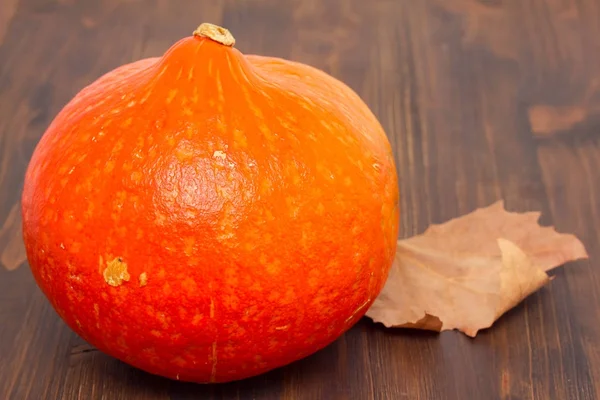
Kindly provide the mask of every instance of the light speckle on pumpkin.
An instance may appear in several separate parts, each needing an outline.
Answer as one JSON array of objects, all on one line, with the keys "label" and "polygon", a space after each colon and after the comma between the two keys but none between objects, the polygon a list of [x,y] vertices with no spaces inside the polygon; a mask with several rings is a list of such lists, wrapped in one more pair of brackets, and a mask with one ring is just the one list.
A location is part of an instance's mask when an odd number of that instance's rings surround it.
[{"label": "light speckle on pumpkin", "polygon": [[278,347],[279,343],[279,341],[275,338],[270,338],[268,344],[268,349],[271,350],[272,350]]},{"label": "light speckle on pumpkin", "polygon": [[115,161],[112,160],[108,160],[110,161],[107,161],[104,167],[104,172],[108,174],[109,173],[113,171],[115,165]]},{"label": "light speckle on pumpkin", "polygon": [[196,326],[197,326],[204,317],[202,314],[195,314],[192,319],[192,324]]},{"label": "light speckle on pumpkin", "polygon": [[223,106],[225,102],[223,87],[220,75],[220,71],[218,69],[216,72],[216,78],[215,78],[217,89],[217,95],[218,93],[217,102],[218,110],[220,114],[223,112]]},{"label": "light speckle on pumpkin", "polygon": [[80,250],[82,245],[80,242],[74,242],[70,245],[69,250],[69,251],[71,254],[75,254],[79,253]]},{"label": "light speckle on pumpkin", "polygon": [[139,276],[138,281],[139,279],[139,286],[142,287],[146,286],[147,284],[148,279],[147,274],[146,272],[142,272]]},{"label": "light speckle on pumpkin", "polygon": [[115,144],[112,150],[112,153],[115,154],[116,154],[122,150],[123,148],[124,143],[122,139],[119,139]]},{"label": "light speckle on pumpkin", "polygon": [[264,117],[261,109],[255,104],[254,103],[250,97],[250,94],[247,89],[244,88],[243,92],[244,92],[246,99],[248,102],[249,106],[253,113],[261,123],[258,128],[262,131],[266,129],[268,130],[268,127],[263,123]]},{"label": "light speckle on pumpkin", "polygon": [[141,172],[137,171],[135,171],[131,173],[131,179],[133,182],[138,183],[140,182],[143,176]]},{"label": "light speckle on pumpkin", "polygon": [[168,329],[169,324],[167,320],[167,318],[164,313],[160,312],[155,314],[157,315],[156,316],[159,321],[164,329]]},{"label": "light speckle on pumpkin", "polygon": [[96,303],[94,303],[94,314],[96,322],[96,328],[99,329],[100,329],[100,325],[99,318],[100,318],[99,305]]},{"label": "light speckle on pumpkin", "polygon": [[216,121],[217,128],[218,130],[221,134],[225,134],[227,131],[227,127],[224,122],[220,119]]},{"label": "light speckle on pumpkin", "polygon": [[107,284],[111,286],[116,287],[120,286],[124,281],[130,281],[130,276],[127,270],[127,264],[119,257],[118,257],[107,263],[107,267],[103,270],[103,276]]},{"label": "light speckle on pumpkin", "polygon": [[127,198],[127,192],[123,191],[125,190],[121,190],[116,193],[114,204],[116,209],[117,208],[122,208]]},{"label": "light speckle on pumpkin", "polygon": [[217,235],[217,237],[216,237],[218,241],[223,242],[227,241],[233,238],[235,235],[233,232],[229,231],[225,231]]},{"label": "light speckle on pumpkin", "polygon": [[275,327],[275,330],[288,330],[290,328],[290,324],[287,324],[287,325]]},{"label": "light speckle on pumpkin", "polygon": [[199,100],[199,93],[197,87],[194,87],[193,92],[191,99],[191,100],[193,104],[197,104]]},{"label": "light speckle on pumpkin", "polygon": [[[171,363],[183,368],[184,367],[188,364],[187,363],[182,357],[178,356],[177,356],[171,360]],[[179,379],[179,374],[177,374],[177,379]]]},{"label": "light speckle on pumpkin", "polygon": [[99,256],[99,261],[98,272],[101,273],[102,273],[102,272],[104,268],[104,261],[102,256]]},{"label": "light speckle on pumpkin", "polygon": [[215,305],[214,300],[211,296],[210,300],[209,313],[209,315],[211,319],[214,318],[215,314]]},{"label": "light speckle on pumpkin", "polygon": [[263,139],[264,137],[267,141],[272,142],[276,139],[275,135],[273,133],[265,123],[260,123],[259,128],[259,129],[263,135]]},{"label": "light speckle on pumpkin", "polygon": [[212,364],[211,379],[210,377],[211,382],[215,382],[216,378],[217,368],[217,343],[215,340],[212,344],[212,351],[211,356]]},{"label": "light speckle on pumpkin", "polygon": [[315,268],[314,268],[309,271],[308,276],[308,284],[311,289],[315,289],[319,284],[321,279],[321,273],[319,269]]},{"label": "light speckle on pumpkin", "polygon": [[193,65],[189,68],[187,76],[188,81],[191,81],[193,79],[194,73],[194,65]]},{"label": "light speckle on pumpkin", "polygon": [[89,191],[88,192],[92,191],[92,190],[94,186],[91,176],[89,176],[85,179],[84,184],[85,190]]},{"label": "light speckle on pumpkin", "polygon": [[155,331],[154,329],[150,331],[151,334],[156,337],[159,338],[163,335],[162,334],[160,331],[156,330]]},{"label": "light speckle on pumpkin", "polygon": [[158,78],[162,77],[166,72],[168,68],[168,65],[165,65],[158,74],[157,77]]},{"label": "light speckle on pumpkin", "polygon": [[208,75],[211,76],[212,76],[213,65],[213,61],[212,59],[208,59],[207,64]]},{"label": "light speckle on pumpkin", "polygon": [[67,171],[68,167],[68,165],[64,164],[58,170],[57,174],[60,176],[60,175],[64,175]]},{"label": "light speckle on pumpkin", "polygon": [[225,160],[227,156],[223,151],[219,150],[213,152],[213,158],[221,158],[219,159]]},{"label": "light speckle on pumpkin", "polygon": [[171,285],[167,282],[162,287],[163,294],[167,296],[171,294],[172,293],[172,289]]},{"label": "light speckle on pumpkin", "polygon": [[194,249],[194,247],[196,240],[194,237],[190,236],[191,237],[185,237],[184,240],[184,252],[187,257],[191,256]]},{"label": "light speckle on pumpkin", "polygon": [[125,338],[121,335],[120,335],[117,340],[116,342],[119,347],[121,351],[126,352],[129,348],[129,347],[126,342]]},{"label": "light speckle on pumpkin", "polygon": [[163,226],[166,220],[166,216],[160,212],[156,210],[155,215],[155,224]]},{"label": "light speckle on pumpkin", "polygon": [[124,128],[125,128],[129,127],[132,123],[132,118],[128,118],[120,125]]},{"label": "light speckle on pumpkin", "polygon": [[358,313],[359,313],[370,303],[371,299],[369,298],[363,302],[345,321],[346,324],[350,323],[355,317]]},{"label": "light speckle on pumpkin", "polygon": [[148,99],[150,96],[152,92],[152,90],[148,90],[142,98],[141,97],[140,104],[144,104]]},{"label": "light speckle on pumpkin", "polygon": [[317,215],[323,215],[325,210],[325,205],[324,207],[323,203],[318,203],[317,208],[316,206],[316,211]]},{"label": "light speckle on pumpkin", "polygon": [[89,219],[93,217],[92,216],[94,212],[95,207],[93,202],[89,202],[86,210],[84,213],[84,217],[85,219]]},{"label": "light speckle on pumpkin", "polygon": [[242,130],[235,128],[233,130],[233,138],[234,142],[233,144],[234,148],[246,148],[247,146],[247,140],[246,136]]},{"label": "light speckle on pumpkin", "polygon": [[291,218],[296,218],[298,215],[299,211],[299,207],[296,203],[296,199],[290,196],[287,196],[285,200],[289,210],[289,214]]},{"label": "light speckle on pumpkin", "polygon": [[264,217],[266,221],[274,221],[275,219],[275,217],[271,211],[272,210],[265,209],[264,212]]},{"label": "light speckle on pumpkin", "polygon": [[260,183],[260,194],[262,195],[266,195],[270,193],[272,189],[272,184],[271,180],[267,179],[263,179]]},{"label": "light speckle on pumpkin", "polygon": [[192,278],[186,277],[186,278],[182,280],[181,284],[182,288],[188,292],[189,294],[193,294],[197,292],[198,288],[197,284],[196,283]]},{"label": "light speckle on pumpkin", "polygon": [[167,97],[166,98],[166,103],[169,104],[171,103],[176,96],[178,92],[176,89],[171,89],[168,93]]},{"label": "light speckle on pumpkin", "polygon": [[281,293],[277,291],[273,291],[269,293],[267,299],[268,301],[273,302],[277,301],[281,296]]},{"label": "light speckle on pumpkin", "polygon": [[269,263],[266,266],[266,272],[272,275],[277,274],[281,269],[281,261],[279,260],[274,260],[273,262]]}]

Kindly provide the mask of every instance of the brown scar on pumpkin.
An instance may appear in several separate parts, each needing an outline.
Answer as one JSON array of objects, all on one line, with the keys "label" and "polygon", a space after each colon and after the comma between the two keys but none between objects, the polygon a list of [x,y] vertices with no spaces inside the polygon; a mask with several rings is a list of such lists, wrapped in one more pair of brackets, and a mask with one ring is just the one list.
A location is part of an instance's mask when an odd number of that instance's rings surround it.
[{"label": "brown scar on pumpkin", "polygon": [[120,286],[124,281],[130,281],[130,275],[127,270],[127,264],[120,258],[122,257],[118,257],[107,263],[107,267],[103,270],[103,276],[107,284],[111,286],[116,287]]},{"label": "brown scar on pumpkin", "polygon": [[146,272],[142,272],[139,276],[139,286],[142,287],[146,286],[147,284],[147,280],[148,280]]}]

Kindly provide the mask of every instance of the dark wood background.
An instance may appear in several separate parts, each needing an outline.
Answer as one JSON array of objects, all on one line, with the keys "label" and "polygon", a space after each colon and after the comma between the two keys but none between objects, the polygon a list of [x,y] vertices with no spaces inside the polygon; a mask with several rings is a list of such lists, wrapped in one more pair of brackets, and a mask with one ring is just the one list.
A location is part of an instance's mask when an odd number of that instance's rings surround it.
[{"label": "dark wood background", "polygon": [[[0,267],[0,399],[12,399],[367,399],[600,399],[600,272],[596,267],[600,254],[600,2],[596,0],[248,0],[233,1],[141,0],[0,0],[0,258],[4,267]],[[214,386],[184,384],[150,376],[98,352],[74,335],[60,320],[35,285],[24,258],[20,234],[19,200],[24,172],[34,146],[58,110],[87,83],[120,64],[161,53],[206,20],[231,29],[242,52],[284,57],[314,65],[345,81],[361,95],[379,117],[394,147],[401,185],[402,237],[420,233],[431,223],[442,222],[503,198],[511,211],[542,210],[543,222],[580,236],[592,258],[558,270],[556,279],[473,340],[455,332],[436,334],[386,330],[365,319],[327,349],[289,366],[243,382]]]}]

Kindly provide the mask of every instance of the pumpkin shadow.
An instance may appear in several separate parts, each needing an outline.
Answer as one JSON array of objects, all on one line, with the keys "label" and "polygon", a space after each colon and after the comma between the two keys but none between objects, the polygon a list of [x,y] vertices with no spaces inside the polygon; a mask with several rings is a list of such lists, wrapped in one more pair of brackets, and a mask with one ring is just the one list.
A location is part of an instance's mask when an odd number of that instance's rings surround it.
[{"label": "pumpkin shadow", "polygon": [[154,393],[165,393],[178,400],[211,398],[236,399],[257,398],[255,399],[278,397],[277,394],[283,395],[286,381],[295,380],[301,380],[304,385],[319,385],[323,383],[323,377],[334,373],[336,361],[336,347],[334,342],[323,349],[307,357],[257,376],[252,377],[242,380],[225,383],[203,384],[176,381],[148,373],[114,358],[114,362],[119,364],[118,368],[108,369],[119,373],[109,373],[111,379],[116,385],[124,388],[124,392],[129,393],[143,388]]},{"label": "pumpkin shadow", "polygon": [[440,333],[435,331],[418,329],[410,328],[386,328],[383,324],[374,322],[365,318],[362,319],[365,321],[361,321],[364,325],[365,331],[382,335],[390,335],[398,337],[404,337],[408,339],[435,339],[439,337]]}]

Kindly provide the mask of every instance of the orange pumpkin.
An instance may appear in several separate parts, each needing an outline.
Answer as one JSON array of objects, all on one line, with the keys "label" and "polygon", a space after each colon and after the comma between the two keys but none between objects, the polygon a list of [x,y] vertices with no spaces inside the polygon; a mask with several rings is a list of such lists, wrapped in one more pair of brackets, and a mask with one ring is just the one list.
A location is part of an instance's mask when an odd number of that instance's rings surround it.
[{"label": "orange pumpkin", "polygon": [[198,382],[221,382],[246,378],[303,358],[331,343],[362,317],[384,285],[395,251],[398,227],[398,192],[396,171],[388,139],[375,117],[351,89],[325,73],[308,66],[286,60],[240,54],[228,30],[204,23],[192,35],[174,44],[162,57],[142,60],[111,71],[81,91],[56,117],[38,144],[28,168],[22,200],[24,239],[33,276],[57,312],[76,333],[104,352],[148,372],[175,379]]}]

